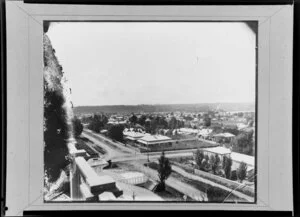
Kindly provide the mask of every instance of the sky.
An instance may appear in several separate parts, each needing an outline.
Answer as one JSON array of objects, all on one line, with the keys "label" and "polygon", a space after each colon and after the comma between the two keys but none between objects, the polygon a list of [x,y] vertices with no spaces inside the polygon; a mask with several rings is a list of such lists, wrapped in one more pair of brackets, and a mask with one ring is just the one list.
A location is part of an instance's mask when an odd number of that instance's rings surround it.
[{"label": "sky", "polygon": [[68,81],[71,91],[71,98],[74,106],[95,105],[126,105],[149,104],[171,104],[239,102],[255,102],[255,55],[256,37],[254,32],[243,22],[128,22],[56,22],[51,24],[47,33]]}]

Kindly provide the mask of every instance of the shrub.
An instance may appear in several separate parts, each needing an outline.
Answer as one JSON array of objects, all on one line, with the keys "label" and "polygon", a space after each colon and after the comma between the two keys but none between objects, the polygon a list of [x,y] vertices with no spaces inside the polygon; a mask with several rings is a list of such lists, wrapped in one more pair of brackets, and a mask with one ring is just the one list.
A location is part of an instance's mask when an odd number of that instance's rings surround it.
[{"label": "shrub", "polygon": [[231,174],[230,179],[234,181],[238,180],[237,179],[237,174],[236,170],[232,171]]},{"label": "shrub", "polygon": [[216,187],[211,187],[207,189],[207,197],[209,202],[223,202],[228,195],[229,194],[225,191]]}]

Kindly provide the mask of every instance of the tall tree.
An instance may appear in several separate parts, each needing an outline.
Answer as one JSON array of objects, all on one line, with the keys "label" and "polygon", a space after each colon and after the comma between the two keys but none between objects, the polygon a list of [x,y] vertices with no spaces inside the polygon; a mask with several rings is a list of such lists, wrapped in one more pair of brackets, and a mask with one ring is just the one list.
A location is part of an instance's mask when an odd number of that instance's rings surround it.
[{"label": "tall tree", "polygon": [[122,125],[113,125],[109,128],[108,132],[108,136],[113,139],[118,141],[123,142],[124,140],[123,136],[124,126]]},{"label": "tall tree", "polygon": [[155,134],[157,131],[157,127],[158,123],[156,119],[157,118],[153,118],[150,123],[150,132],[151,134]]},{"label": "tall tree", "polygon": [[208,155],[204,155],[204,160],[202,161],[202,165],[200,169],[201,170],[208,172],[211,170],[211,166],[209,156]]},{"label": "tall tree", "polygon": [[204,126],[207,127],[211,126],[211,119],[208,115],[204,118],[203,122],[204,120]]},{"label": "tall tree", "polygon": [[196,164],[199,169],[202,168],[202,162],[204,158],[204,154],[203,151],[202,151],[199,149],[197,149],[195,158]]},{"label": "tall tree", "polygon": [[75,137],[76,137],[80,136],[83,130],[83,126],[80,120],[76,117],[75,117],[72,122],[73,122],[73,128]]},{"label": "tall tree", "polygon": [[247,164],[245,162],[241,162],[237,170],[237,177],[240,182],[241,182],[246,178],[247,174]]},{"label": "tall tree", "polygon": [[223,159],[223,164],[222,164],[225,175],[227,179],[230,179],[231,177],[231,171],[232,161],[231,157],[224,156]]},{"label": "tall tree", "polygon": [[171,165],[168,158],[165,157],[165,153],[163,151],[162,154],[159,159],[158,172],[158,176],[160,181],[158,187],[158,191],[164,191],[165,189],[165,182],[170,175],[172,171]]},{"label": "tall tree", "polygon": [[220,158],[218,155],[219,154],[214,154],[216,155],[211,155],[210,160],[211,167],[213,174],[217,174],[217,173],[220,168],[221,159]]},{"label": "tall tree", "polygon": [[145,124],[146,116],[144,115],[142,115],[138,118],[137,123],[140,124],[141,126],[145,126]]},{"label": "tall tree", "polygon": [[66,167],[68,163],[66,156],[68,155],[67,140],[69,136],[69,127],[67,121],[67,114],[64,108],[65,100],[63,93],[63,88],[62,81],[63,75],[62,68],[59,63],[55,55],[50,41],[48,37],[44,35],[44,82],[44,163],[45,179],[49,182],[55,182],[58,178],[62,169]]},{"label": "tall tree", "polygon": [[136,124],[138,120],[137,116],[133,113],[132,114],[132,115],[129,119],[129,120],[134,126]]},{"label": "tall tree", "polygon": [[172,129],[176,129],[177,127],[177,121],[175,117],[172,117],[170,121],[169,122],[169,128]]}]

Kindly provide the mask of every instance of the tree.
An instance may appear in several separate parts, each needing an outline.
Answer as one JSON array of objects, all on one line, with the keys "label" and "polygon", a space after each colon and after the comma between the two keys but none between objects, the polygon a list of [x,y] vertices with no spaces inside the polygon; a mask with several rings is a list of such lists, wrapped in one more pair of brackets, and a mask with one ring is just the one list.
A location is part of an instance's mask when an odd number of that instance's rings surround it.
[{"label": "tree", "polygon": [[159,159],[158,172],[158,176],[160,181],[157,190],[160,191],[164,191],[165,189],[165,182],[166,180],[170,175],[172,171],[171,165],[168,158],[165,157],[165,153],[163,151],[162,154]]},{"label": "tree", "polygon": [[150,132],[151,134],[155,134],[157,130],[157,124],[158,124],[156,119],[154,118],[153,118],[150,123]]},{"label": "tree", "polygon": [[204,121],[204,126],[207,127],[211,126],[211,118],[208,116],[206,116],[203,121]]},{"label": "tree", "polygon": [[97,133],[99,133],[102,128],[108,123],[108,119],[105,115],[101,114],[102,115],[94,114],[90,121],[89,126],[88,124],[88,129],[89,129]]},{"label": "tree", "polygon": [[202,162],[204,158],[204,154],[203,151],[202,151],[199,149],[197,149],[195,158],[196,164],[198,168],[202,168]]},{"label": "tree", "polygon": [[164,128],[163,129],[168,127],[168,123],[164,117],[160,117],[158,121],[158,125],[160,128]]},{"label": "tree", "polygon": [[73,119],[73,129],[75,137],[76,137],[80,136],[83,130],[83,126],[80,120],[76,117]]},{"label": "tree", "polygon": [[136,117],[133,113],[132,115],[129,119],[130,122],[135,125],[136,124],[138,119],[137,116]]},{"label": "tree", "polygon": [[229,194],[225,191],[219,188],[213,186],[209,188],[208,188],[206,193],[207,195],[208,201],[211,202],[223,202],[226,198],[228,195]]},{"label": "tree", "polygon": [[239,117],[243,117],[244,114],[242,112],[238,112],[237,115]]},{"label": "tree", "polygon": [[235,170],[231,172],[231,174],[230,179],[236,181],[237,179],[237,171]]},{"label": "tree", "polygon": [[252,119],[248,121],[248,125],[249,127],[253,127],[254,123],[254,121]]},{"label": "tree", "polygon": [[167,126],[171,129],[177,129],[178,127],[178,122],[176,118],[174,117],[172,117],[171,120],[170,120],[168,125],[170,126]]},{"label": "tree", "polygon": [[223,164],[222,164],[224,172],[225,172],[225,177],[228,179],[232,178],[231,177],[231,171],[232,161],[231,157],[224,156],[223,159]]},{"label": "tree", "polygon": [[237,177],[241,183],[246,177],[247,175],[247,164],[245,162],[241,162],[237,170]]},{"label": "tree", "polygon": [[218,155],[219,154],[214,154],[216,155],[211,155],[210,160],[211,167],[213,174],[217,174],[217,173],[220,168],[221,159],[220,158]]},{"label": "tree", "polygon": [[231,144],[232,148],[232,151],[244,154],[251,155],[253,156],[254,152],[254,146],[253,135],[253,131],[247,133],[245,132],[241,133],[234,138]]},{"label": "tree", "polygon": [[109,128],[108,133],[108,135],[111,139],[116,140],[120,142],[123,142],[124,140],[123,136],[124,126],[122,125],[113,125]]},{"label": "tree", "polygon": [[63,87],[62,83],[63,73],[62,68],[59,63],[55,55],[50,41],[48,37],[44,34],[44,47],[43,45],[44,51],[44,162],[45,182],[50,183],[55,182],[60,175],[61,171],[67,166],[69,162],[66,158],[68,155],[67,140],[69,137],[69,126],[67,120],[67,112],[63,106],[66,102],[65,98],[63,94]]},{"label": "tree", "polygon": [[145,124],[146,116],[144,115],[142,115],[138,118],[137,123],[140,124],[141,126],[145,126]]},{"label": "tree", "polygon": [[209,160],[209,156],[208,155],[204,155],[204,160],[203,160],[201,165],[202,165],[200,169],[201,170],[208,172],[211,170],[211,166]]}]

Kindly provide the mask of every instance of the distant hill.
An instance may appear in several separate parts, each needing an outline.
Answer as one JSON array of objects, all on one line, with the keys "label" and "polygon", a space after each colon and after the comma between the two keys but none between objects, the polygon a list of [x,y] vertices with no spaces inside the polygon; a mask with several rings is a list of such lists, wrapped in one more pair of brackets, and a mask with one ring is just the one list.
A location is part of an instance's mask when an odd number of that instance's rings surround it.
[{"label": "distant hill", "polygon": [[145,105],[117,105],[95,106],[79,106],[74,108],[74,113],[78,115],[79,114],[102,113],[100,112],[107,113],[136,113],[143,112],[147,113],[156,112],[177,112],[175,111],[184,112],[206,112],[210,110],[217,110],[215,109],[222,110],[231,112],[238,111],[255,111],[255,103],[202,103],[200,104],[167,104]]}]

